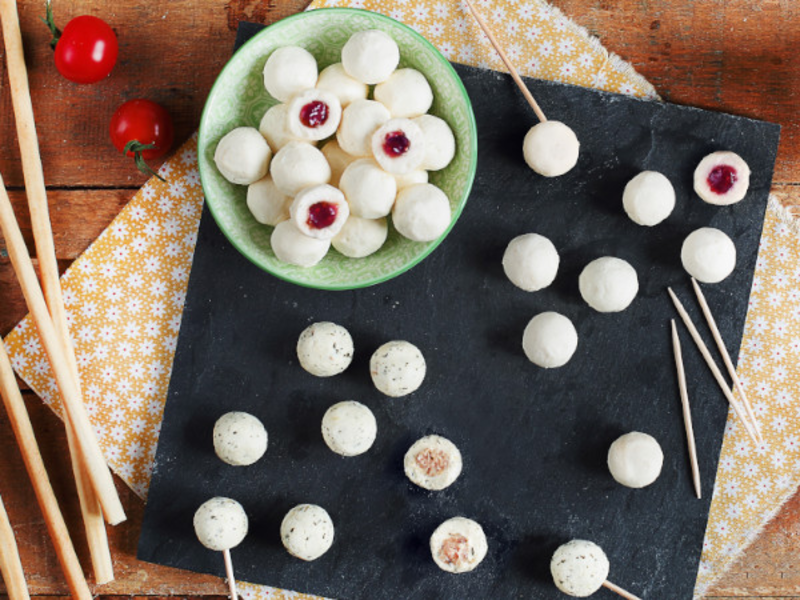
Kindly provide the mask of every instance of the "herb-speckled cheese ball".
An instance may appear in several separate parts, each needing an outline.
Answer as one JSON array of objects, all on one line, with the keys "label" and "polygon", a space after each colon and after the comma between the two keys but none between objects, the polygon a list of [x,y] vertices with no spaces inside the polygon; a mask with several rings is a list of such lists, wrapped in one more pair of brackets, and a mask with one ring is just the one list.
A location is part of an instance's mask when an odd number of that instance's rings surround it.
[{"label": "herb-speckled cheese ball", "polygon": [[366,406],[358,402],[350,400],[337,403],[327,410],[322,421],[322,434],[325,442],[332,451],[343,456],[351,457],[365,453],[375,441],[377,433],[377,423],[372,411]]},{"label": "herb-speckled cheese ball", "polygon": [[573,540],[557,548],[551,560],[551,571],[556,587],[565,594],[575,597],[587,597],[598,591],[607,578],[609,570],[609,561],[602,549],[592,542],[584,540]]},{"label": "herb-speckled cheese ball", "polygon": [[195,532],[199,541],[207,548],[217,551],[224,551],[235,547],[242,542],[248,531],[248,518],[242,506],[235,500],[223,497],[215,497],[202,504],[195,513],[193,521]]},{"label": "herb-speckled cheese ball", "polygon": [[219,458],[230,465],[239,466],[251,465],[260,459],[266,451],[268,443],[268,434],[260,420],[254,416],[245,412],[235,411],[225,414],[217,420],[213,430],[213,441],[215,452]]},{"label": "herb-speckled cheese ball", "polygon": [[334,525],[329,515],[325,509],[317,505],[309,504],[300,504],[291,509],[283,519],[280,530],[282,542],[287,551],[294,556],[306,561],[313,561],[325,554],[330,548],[334,539]]},{"label": "herb-speckled cheese ball", "polygon": [[370,371],[373,382],[378,390],[390,397],[400,397],[411,393],[418,389],[424,380],[426,372],[426,362],[419,348],[407,341],[391,341],[384,344],[374,352],[370,360]]},{"label": "herb-speckled cheese ball", "polygon": [[299,337],[297,345],[297,354],[301,367],[311,374],[320,377],[328,377],[336,375],[344,371],[351,363],[354,351],[353,340],[346,328],[331,322],[317,322],[306,328]]},{"label": "herb-speckled cheese ball", "polygon": [[430,548],[433,560],[442,570],[452,573],[465,573],[473,570],[482,562],[488,551],[488,543],[484,532],[480,524],[473,520],[463,517],[454,517],[444,522],[435,530],[430,539]]},{"label": "herb-speckled cheese ball", "polygon": [[435,435],[430,435],[417,440],[409,449],[404,458],[404,472],[411,482],[425,489],[432,490],[441,490],[450,486],[460,475],[463,465],[461,453],[453,442],[441,436]]}]

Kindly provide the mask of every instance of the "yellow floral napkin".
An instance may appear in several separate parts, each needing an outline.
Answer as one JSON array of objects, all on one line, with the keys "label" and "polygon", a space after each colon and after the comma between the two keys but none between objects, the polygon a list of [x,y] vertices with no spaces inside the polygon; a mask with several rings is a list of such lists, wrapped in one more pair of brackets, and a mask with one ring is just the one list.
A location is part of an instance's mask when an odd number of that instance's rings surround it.
[{"label": "yellow floral napkin", "polygon": [[[193,137],[160,169],[168,184],[153,178],[138,191],[116,219],[61,278],[69,320],[81,371],[87,407],[110,466],[139,496],[146,497],[171,370],[203,199],[197,168],[196,141]],[[774,202],[767,214],[740,360],[740,373],[750,392],[767,444],[754,449],[735,421],[729,418],[696,593],[701,594],[749,543],[800,483],[800,414],[796,395],[800,385],[800,234],[795,223]],[[626,63],[605,50],[599,42],[544,0],[478,0],[477,4],[522,74],[647,98],[657,98],[654,88]],[[438,47],[452,61],[500,70],[505,68],[464,5],[440,0],[314,0],[310,7],[349,6],[384,13],[413,27]],[[56,389],[33,325],[28,316],[5,340],[16,372],[58,413]],[[241,584],[241,596],[276,600],[309,597],[264,586]]]}]

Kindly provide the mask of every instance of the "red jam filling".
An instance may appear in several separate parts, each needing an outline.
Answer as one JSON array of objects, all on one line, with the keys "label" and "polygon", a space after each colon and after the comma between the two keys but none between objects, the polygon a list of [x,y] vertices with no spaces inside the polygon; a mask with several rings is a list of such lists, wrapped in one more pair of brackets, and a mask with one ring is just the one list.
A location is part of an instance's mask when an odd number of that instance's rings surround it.
[{"label": "red jam filling", "polygon": [[469,547],[468,539],[461,535],[455,534],[445,540],[442,545],[440,552],[440,559],[446,564],[454,565],[468,559]]},{"label": "red jam filling", "polygon": [[314,204],[310,207],[307,221],[307,225],[312,229],[324,229],[332,225],[336,218],[338,211],[338,206],[334,203],[322,201]]},{"label": "red jam filling", "polygon": [[433,477],[438,475],[445,471],[449,465],[449,458],[446,452],[436,449],[426,448],[418,453],[415,457],[416,463],[425,473],[429,477]]},{"label": "red jam filling", "polygon": [[711,190],[715,193],[721,195],[726,193],[733,187],[737,180],[737,173],[734,168],[728,165],[718,165],[712,169],[707,178],[707,182]]},{"label": "red jam filling", "polygon": [[329,113],[329,108],[327,104],[321,101],[316,100],[306,104],[301,108],[299,117],[304,126],[311,128],[315,128],[324,125],[328,119]]},{"label": "red jam filling", "polygon": [[410,141],[403,131],[398,130],[387,134],[384,139],[383,148],[384,151],[388,156],[393,157],[401,156],[409,150],[410,146]]}]

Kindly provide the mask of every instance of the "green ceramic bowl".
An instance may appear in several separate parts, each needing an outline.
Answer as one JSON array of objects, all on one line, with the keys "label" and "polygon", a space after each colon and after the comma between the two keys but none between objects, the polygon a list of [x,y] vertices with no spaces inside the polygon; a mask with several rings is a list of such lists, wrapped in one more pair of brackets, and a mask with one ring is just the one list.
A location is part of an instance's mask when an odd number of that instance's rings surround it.
[{"label": "green ceramic bowl", "polygon": [[[207,203],[219,227],[234,246],[253,263],[276,276],[299,285],[328,290],[352,289],[381,283],[410,269],[433,251],[449,232],[464,207],[472,185],[477,163],[477,133],[471,103],[460,79],[447,60],[425,39],[407,26],[385,16],[362,10],[341,8],[309,11],[286,18],[264,29],[238,50],[218,77],[206,102],[199,129],[198,152],[200,174]],[[456,136],[456,154],[454,160],[444,170],[430,173],[430,182],[440,187],[450,199],[453,218],[449,228],[439,239],[428,243],[413,242],[400,236],[391,226],[386,244],[373,255],[359,259],[346,258],[332,248],[318,265],[306,269],[280,262],[271,250],[270,237],[273,228],[257,223],[246,206],[246,187],[231,184],[221,176],[214,163],[213,156],[218,142],[227,132],[238,126],[258,127],[262,116],[275,101],[264,89],[262,71],[268,56],[280,46],[301,45],[316,57],[320,69],[339,61],[341,48],[353,33],[369,29],[380,29],[392,36],[399,45],[401,56],[400,65],[417,69],[424,74],[433,88],[434,102],[430,112],[446,120]]]}]

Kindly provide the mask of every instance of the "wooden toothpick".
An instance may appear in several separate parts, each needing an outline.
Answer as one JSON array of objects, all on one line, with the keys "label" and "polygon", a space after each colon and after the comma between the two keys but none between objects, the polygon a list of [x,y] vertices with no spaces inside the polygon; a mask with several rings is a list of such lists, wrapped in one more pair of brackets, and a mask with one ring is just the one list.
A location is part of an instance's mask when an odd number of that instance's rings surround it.
[{"label": "wooden toothpick", "polygon": [[629,600],[640,600],[642,599],[623,589],[607,580],[601,584],[608,589],[614,592],[620,596]]},{"label": "wooden toothpick", "polygon": [[732,394],[720,371],[687,312],[680,301],[674,293],[668,286],[667,290],[680,316],[688,330],[698,349],[703,357],[726,398],[733,408],[736,415],[743,425],[754,444],[760,444],[751,424],[743,413],[740,404]]},{"label": "wooden toothpick", "polygon": [[710,330],[730,376],[740,396],[746,412],[752,423],[759,439],[763,444],[763,436],[750,403],[746,395],[743,387],[720,333],[715,320],[708,305],[704,295],[697,281],[692,276],[691,281],[700,306],[708,324]]},{"label": "wooden toothpick", "polygon": [[545,122],[547,118],[529,90],[522,80],[513,64],[499,43],[471,0],[464,0],[479,25],[488,38],[490,42],[497,52],[499,56],[508,69],[514,81],[540,121]]},{"label": "wooden toothpick", "polygon": [[693,482],[697,498],[701,499],[701,486],[694,434],[690,409],[680,341],[674,319],[671,319],[671,323],[673,347],[678,379],[679,388],[689,453]]},{"label": "wooden toothpick", "polygon": [[238,600],[238,596],[230,551],[230,549],[224,549],[223,555],[228,583],[231,600]]}]

